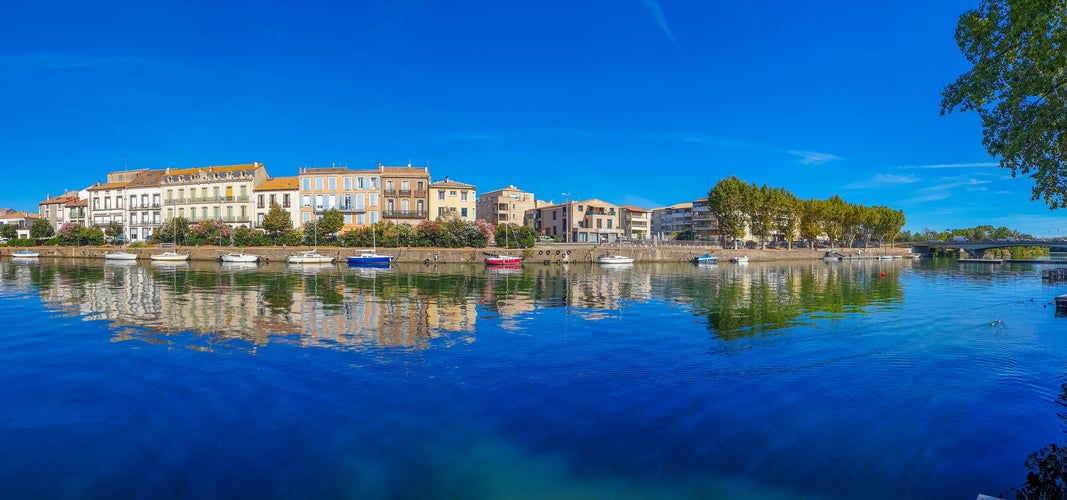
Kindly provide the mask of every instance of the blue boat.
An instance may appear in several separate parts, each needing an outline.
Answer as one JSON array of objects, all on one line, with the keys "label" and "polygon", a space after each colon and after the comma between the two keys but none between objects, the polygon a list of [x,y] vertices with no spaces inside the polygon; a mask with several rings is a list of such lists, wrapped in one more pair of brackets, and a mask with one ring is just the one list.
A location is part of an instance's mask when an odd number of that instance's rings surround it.
[{"label": "blue boat", "polygon": [[706,254],[691,258],[691,262],[695,264],[712,264],[716,263],[717,259],[716,257],[706,253]]},{"label": "blue boat", "polygon": [[356,255],[348,256],[346,261],[350,264],[372,264],[379,265],[391,263],[395,258],[394,256],[379,254],[372,251],[365,251]]}]

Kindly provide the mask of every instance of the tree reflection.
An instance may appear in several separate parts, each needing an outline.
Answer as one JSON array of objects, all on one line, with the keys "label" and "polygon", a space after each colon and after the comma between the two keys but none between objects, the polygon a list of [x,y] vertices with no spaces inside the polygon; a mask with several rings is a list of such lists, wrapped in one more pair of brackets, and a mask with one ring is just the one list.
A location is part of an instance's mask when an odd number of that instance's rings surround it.
[{"label": "tree reflection", "polygon": [[[1030,499],[1060,499],[1067,498],[1067,447],[1051,443],[1026,457],[1024,464],[1028,470],[1026,481],[1022,487],[1010,490],[1001,496],[1005,498]],[[1067,407],[1067,383],[1061,385],[1061,395],[1058,404],[1062,407]],[[1063,413],[1057,413],[1062,420],[1066,417]]]}]

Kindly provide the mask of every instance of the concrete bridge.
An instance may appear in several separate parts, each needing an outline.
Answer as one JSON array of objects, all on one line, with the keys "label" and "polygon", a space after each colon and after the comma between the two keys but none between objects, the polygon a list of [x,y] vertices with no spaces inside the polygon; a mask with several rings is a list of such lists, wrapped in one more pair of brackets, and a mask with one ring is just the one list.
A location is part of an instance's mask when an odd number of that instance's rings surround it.
[{"label": "concrete bridge", "polygon": [[986,250],[994,249],[1020,247],[1043,247],[1048,248],[1052,251],[1062,251],[1067,252],[1067,240],[991,240],[987,239],[976,241],[931,241],[924,243],[914,243],[914,249],[915,253],[928,254],[935,248],[954,249],[966,252],[975,258],[982,258]]}]

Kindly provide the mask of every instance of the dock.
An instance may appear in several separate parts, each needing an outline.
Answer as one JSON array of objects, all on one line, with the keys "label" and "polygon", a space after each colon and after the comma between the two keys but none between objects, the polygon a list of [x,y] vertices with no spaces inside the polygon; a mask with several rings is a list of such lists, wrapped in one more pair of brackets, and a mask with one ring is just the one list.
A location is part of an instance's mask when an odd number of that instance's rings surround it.
[{"label": "dock", "polygon": [[1005,263],[1005,259],[982,259],[966,258],[957,259],[959,263],[970,263],[993,264],[1001,264]]},{"label": "dock", "polygon": [[1057,296],[1054,300],[1057,309],[1067,308],[1067,294]]}]

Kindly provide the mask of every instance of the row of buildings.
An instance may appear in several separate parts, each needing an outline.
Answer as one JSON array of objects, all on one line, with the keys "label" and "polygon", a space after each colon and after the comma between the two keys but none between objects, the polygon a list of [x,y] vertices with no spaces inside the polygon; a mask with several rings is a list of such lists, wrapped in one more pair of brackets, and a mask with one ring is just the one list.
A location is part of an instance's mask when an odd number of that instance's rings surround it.
[{"label": "row of buildings", "polygon": [[622,239],[668,238],[689,230],[695,239],[718,241],[718,234],[705,199],[667,207],[653,209],[616,205],[597,199],[556,201],[543,201],[513,185],[478,195],[476,186],[445,178],[433,182],[428,167],[378,165],[371,169],[352,169],[345,167],[299,168],[297,176],[271,177],[262,163],[251,164],[181,168],[125,170],[107,173],[106,181],[40,201],[38,215],[22,213],[5,220],[0,211],[0,224],[17,223],[22,234],[36,217],[47,220],[57,230],[66,223],[103,228],[113,223],[122,225],[128,242],[148,241],[156,228],[178,216],[193,222],[219,220],[236,227],[262,228],[264,218],[274,204],[288,211],[296,229],[333,208],[344,216],[342,232],[384,221],[413,225],[451,215],[468,221],[483,219],[493,224],[508,223],[531,226],[538,234],[558,241],[612,243]]}]

